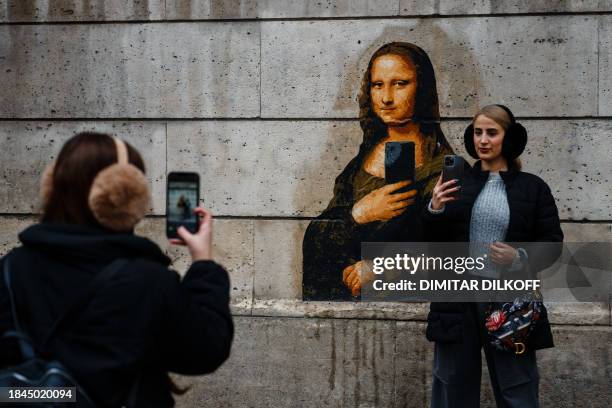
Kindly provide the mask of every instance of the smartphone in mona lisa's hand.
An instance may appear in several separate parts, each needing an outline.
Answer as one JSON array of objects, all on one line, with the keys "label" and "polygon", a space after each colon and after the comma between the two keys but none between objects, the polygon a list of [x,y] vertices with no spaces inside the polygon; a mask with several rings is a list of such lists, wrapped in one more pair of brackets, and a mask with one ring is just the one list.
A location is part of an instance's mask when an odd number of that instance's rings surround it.
[{"label": "smartphone in mona lisa's hand", "polygon": [[167,178],[166,213],[166,234],[168,238],[179,238],[177,231],[180,226],[183,226],[192,233],[197,233],[199,225],[199,217],[193,210],[198,206],[199,198],[199,174],[191,172],[170,172]]}]

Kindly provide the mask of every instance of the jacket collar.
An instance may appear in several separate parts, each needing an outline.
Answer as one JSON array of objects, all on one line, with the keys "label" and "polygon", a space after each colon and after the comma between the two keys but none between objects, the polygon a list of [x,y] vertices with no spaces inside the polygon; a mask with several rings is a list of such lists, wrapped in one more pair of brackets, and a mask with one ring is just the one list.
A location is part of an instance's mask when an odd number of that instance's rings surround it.
[{"label": "jacket collar", "polygon": [[128,233],[117,233],[98,227],[69,224],[50,223],[45,222],[30,226],[19,234],[20,241],[27,246],[62,257],[102,262],[124,257],[129,258],[145,258],[154,262],[169,265],[170,260],[157,245],[148,239]]},{"label": "jacket collar", "polygon": [[[519,172],[515,165],[509,164],[509,167],[507,171],[500,171],[499,173],[503,180],[507,188],[512,183]],[[477,160],[472,168],[472,172],[473,176],[479,180],[484,181],[488,179],[490,172],[482,170],[481,165],[481,160]]]}]

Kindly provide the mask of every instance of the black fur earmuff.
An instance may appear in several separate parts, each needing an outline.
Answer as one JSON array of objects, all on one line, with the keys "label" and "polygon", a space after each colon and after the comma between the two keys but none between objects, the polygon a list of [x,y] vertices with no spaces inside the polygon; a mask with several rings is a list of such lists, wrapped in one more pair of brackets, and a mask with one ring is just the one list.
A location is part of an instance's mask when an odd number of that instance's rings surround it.
[{"label": "black fur earmuff", "polygon": [[[496,105],[507,112],[510,118],[511,122],[510,126],[505,131],[502,147],[502,156],[508,161],[512,161],[521,155],[526,146],[527,140],[527,131],[521,124],[517,122],[512,112],[505,105]],[[479,159],[478,155],[475,148],[473,138],[474,128],[472,122],[466,129],[464,133],[464,144],[467,152],[475,159]]]}]

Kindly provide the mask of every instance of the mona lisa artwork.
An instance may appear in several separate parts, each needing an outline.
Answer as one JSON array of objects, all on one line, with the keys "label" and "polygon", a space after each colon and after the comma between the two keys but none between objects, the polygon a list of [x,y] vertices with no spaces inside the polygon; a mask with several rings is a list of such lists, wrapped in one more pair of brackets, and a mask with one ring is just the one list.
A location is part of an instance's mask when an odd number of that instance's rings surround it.
[{"label": "mona lisa artwork", "polygon": [[[442,170],[444,156],[453,153],[440,127],[440,115],[434,70],[426,52],[415,44],[400,42],[384,44],[372,56],[363,77],[359,97],[359,119],[363,137],[358,153],[336,178],[332,198],[325,210],[309,224],[303,242],[303,300],[340,301],[359,300],[363,277],[361,273],[361,242],[405,241],[410,242],[425,241],[420,221],[419,213],[428,202],[435,184]],[[385,171],[386,146],[388,142],[414,142],[414,180],[390,181]]]}]

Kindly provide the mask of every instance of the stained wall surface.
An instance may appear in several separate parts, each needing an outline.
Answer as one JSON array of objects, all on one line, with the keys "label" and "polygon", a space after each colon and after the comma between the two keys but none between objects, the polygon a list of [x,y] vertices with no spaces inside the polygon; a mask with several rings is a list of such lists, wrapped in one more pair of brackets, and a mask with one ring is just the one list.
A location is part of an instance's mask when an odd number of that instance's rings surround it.
[{"label": "stained wall surface", "polygon": [[[109,131],[133,143],[144,154],[154,197],[149,214],[137,230],[165,247],[180,272],[189,265],[185,251],[169,247],[164,237],[165,181],[169,170],[198,171],[203,179],[201,202],[216,214],[215,256],[228,267],[232,281],[232,307],[238,329],[231,359],[215,374],[200,378],[179,378],[178,382],[195,385],[179,402],[179,406],[363,406],[426,407],[429,400],[432,346],[423,338],[427,304],[361,304],[301,302],[301,242],[307,224],[328,204],[335,178],[356,153],[361,139],[356,98],[361,78],[372,52],[387,41],[410,41],[427,50],[436,70],[444,131],[457,152],[464,154],[461,137],[470,116],[478,107],[490,103],[508,104],[530,132],[530,140],[523,158],[524,169],[542,177],[552,187],[568,241],[612,241],[612,73],[612,0],[541,1],[307,0],[98,0],[92,1],[0,0],[0,254],[17,245],[17,232],[36,220],[39,175],[67,139],[82,129]],[[549,305],[558,347],[539,353],[543,407],[610,407],[611,328],[610,303]],[[483,406],[493,406],[489,385],[483,387]]]}]

